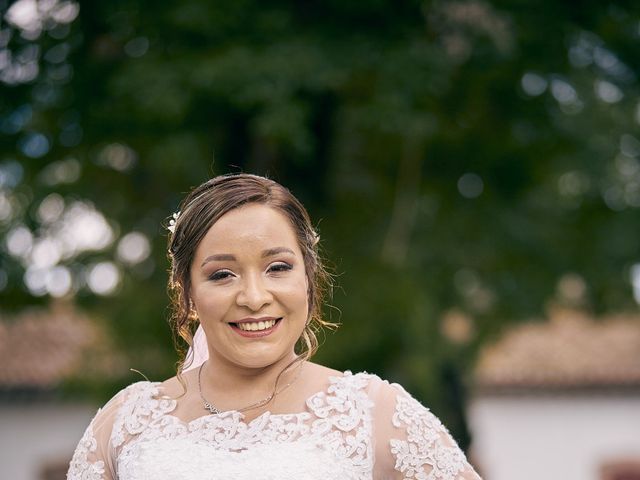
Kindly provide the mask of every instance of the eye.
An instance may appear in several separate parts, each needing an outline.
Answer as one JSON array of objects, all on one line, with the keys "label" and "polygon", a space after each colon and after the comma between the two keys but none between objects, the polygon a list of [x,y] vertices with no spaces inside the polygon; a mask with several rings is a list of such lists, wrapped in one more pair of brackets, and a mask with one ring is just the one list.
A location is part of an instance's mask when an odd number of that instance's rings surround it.
[{"label": "eye", "polygon": [[292,265],[285,262],[278,262],[271,264],[268,269],[268,272],[284,272],[292,270],[293,266]]},{"label": "eye", "polygon": [[227,270],[220,270],[213,272],[208,278],[211,280],[216,281],[220,281],[231,277],[233,274],[231,271]]}]

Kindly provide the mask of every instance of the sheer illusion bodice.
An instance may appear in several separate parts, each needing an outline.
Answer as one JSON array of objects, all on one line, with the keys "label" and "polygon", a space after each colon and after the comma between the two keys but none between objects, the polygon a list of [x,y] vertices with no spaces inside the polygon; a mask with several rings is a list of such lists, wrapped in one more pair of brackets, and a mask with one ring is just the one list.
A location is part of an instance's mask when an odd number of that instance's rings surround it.
[{"label": "sheer illusion bodice", "polygon": [[291,414],[275,414],[266,412],[247,423],[241,412],[231,411],[216,415],[204,415],[188,422],[174,415],[178,400],[165,396],[160,383],[140,382],[129,386],[113,398],[93,419],[78,446],[71,462],[67,479],[116,480],[158,479],[187,480],[280,480],[285,479],[308,480],[356,479],[479,480],[458,447],[437,418],[396,384],[390,384],[373,375],[347,372],[342,376],[331,377],[327,388],[307,398],[305,411]]}]

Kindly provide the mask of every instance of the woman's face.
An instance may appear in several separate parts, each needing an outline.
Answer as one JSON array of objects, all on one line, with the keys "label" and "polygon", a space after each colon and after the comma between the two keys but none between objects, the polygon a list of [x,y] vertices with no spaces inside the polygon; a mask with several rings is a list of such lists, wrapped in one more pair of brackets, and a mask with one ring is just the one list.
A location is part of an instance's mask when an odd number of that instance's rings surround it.
[{"label": "woman's face", "polygon": [[249,368],[261,368],[281,361],[290,360],[294,353],[294,347],[304,328],[308,317],[308,283],[303,256],[289,220],[277,210],[263,204],[248,204],[225,214],[211,227],[197,248],[190,271],[192,301],[207,338],[210,356],[213,362]]}]

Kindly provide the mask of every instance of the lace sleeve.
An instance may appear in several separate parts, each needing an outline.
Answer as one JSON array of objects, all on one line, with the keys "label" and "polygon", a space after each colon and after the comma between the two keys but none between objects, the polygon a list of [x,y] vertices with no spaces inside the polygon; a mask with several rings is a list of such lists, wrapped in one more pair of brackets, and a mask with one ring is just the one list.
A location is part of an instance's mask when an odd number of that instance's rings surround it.
[{"label": "lace sleeve", "polygon": [[67,475],[67,480],[116,480],[113,449],[110,440],[113,426],[118,410],[122,403],[124,392],[120,392],[103,407],[97,413],[85,431],[77,446],[71,461]]},{"label": "lace sleeve", "polygon": [[375,395],[374,432],[376,449],[375,478],[385,480],[481,480],[478,475],[467,461],[463,453],[439,419],[398,385],[380,381]]}]

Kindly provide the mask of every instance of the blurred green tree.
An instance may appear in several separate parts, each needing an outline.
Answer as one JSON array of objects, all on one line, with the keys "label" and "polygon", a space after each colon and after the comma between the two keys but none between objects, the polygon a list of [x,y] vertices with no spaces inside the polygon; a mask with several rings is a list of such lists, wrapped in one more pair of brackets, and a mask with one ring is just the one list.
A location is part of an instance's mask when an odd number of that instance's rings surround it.
[{"label": "blurred green tree", "polygon": [[627,1],[573,3],[552,1],[340,1],[271,2],[218,0],[75,2],[71,0],[0,0],[0,223],[0,300],[3,310],[15,310],[65,295],[105,320],[135,367],[154,377],[170,375],[174,358],[167,324],[165,233],[162,225],[188,189],[214,174],[241,170],[270,176],[290,187],[318,220],[326,255],[334,261],[340,287],[333,301],[344,327],[321,348],[319,359],[337,368],[368,369],[404,383],[439,414],[461,439],[461,388],[477,347],[510,323],[542,314],[549,300],[569,302],[597,312],[636,308],[630,274],[640,255],[636,234],[640,225],[640,106],[638,98],[640,3]]}]

